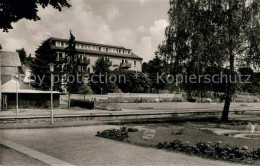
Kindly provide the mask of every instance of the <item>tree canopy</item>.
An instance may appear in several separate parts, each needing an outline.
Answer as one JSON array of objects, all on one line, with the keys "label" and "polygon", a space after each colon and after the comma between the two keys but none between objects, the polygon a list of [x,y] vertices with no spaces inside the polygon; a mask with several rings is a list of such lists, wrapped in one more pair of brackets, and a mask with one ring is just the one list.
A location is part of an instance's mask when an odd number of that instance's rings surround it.
[{"label": "tree canopy", "polygon": [[49,5],[58,10],[61,11],[63,7],[68,7],[72,6],[68,3],[68,0],[24,0],[26,1],[18,0],[1,0],[0,3],[0,16],[1,20],[0,25],[0,29],[3,29],[3,31],[8,32],[8,30],[13,28],[11,24],[17,22],[22,19],[26,19],[36,21],[40,20],[40,18],[37,14],[39,10],[38,9],[40,5],[43,8],[45,8],[49,6]]},{"label": "tree canopy", "polygon": [[[259,18],[260,0],[254,0],[250,1],[244,0],[228,0],[224,1],[214,0],[170,0],[170,9],[168,13],[170,25],[166,28],[165,33],[166,38],[158,48],[158,54],[162,56],[167,63],[172,63],[172,71],[174,74],[193,75],[199,76],[207,73],[208,67],[219,69],[214,71],[224,71],[233,78],[236,76],[235,65],[241,65],[245,62],[249,65],[254,64],[259,66]],[[222,120],[227,121],[231,99],[235,91],[236,87],[229,79],[224,88],[225,98],[225,105],[223,111]],[[203,83],[197,83],[193,87],[199,91],[203,91],[207,90]],[[191,88],[191,86],[187,86],[187,90]]]}]

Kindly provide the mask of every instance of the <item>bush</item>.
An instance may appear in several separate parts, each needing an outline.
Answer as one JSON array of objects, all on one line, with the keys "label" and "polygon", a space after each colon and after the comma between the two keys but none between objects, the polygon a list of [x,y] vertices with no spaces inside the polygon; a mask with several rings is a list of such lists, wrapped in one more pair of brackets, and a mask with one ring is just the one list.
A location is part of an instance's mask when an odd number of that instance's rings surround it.
[{"label": "bush", "polygon": [[96,136],[107,138],[113,139],[115,140],[122,141],[127,138],[128,138],[128,132],[126,127],[122,127],[119,129],[112,129],[104,130],[104,131],[100,133],[101,132],[97,132],[97,135]]},{"label": "bush", "polygon": [[195,154],[201,156],[216,159],[226,160],[236,162],[251,163],[255,160],[259,160],[260,158],[260,148],[250,151],[246,150],[248,149],[245,145],[241,150],[239,147],[235,146],[225,145],[226,146],[221,146],[221,142],[215,143],[216,144],[211,144],[211,142],[206,143],[202,141],[198,142],[197,142],[195,147],[189,145],[189,143],[183,143],[183,142],[179,140],[175,140],[169,143],[165,142],[159,143],[156,147],[160,149],[165,149],[171,151],[183,152],[191,154]]},{"label": "bush", "polygon": [[123,127],[119,128],[121,129],[112,129],[104,130],[104,131],[100,133],[101,132],[97,132],[96,136],[112,139],[120,141],[124,141],[127,137],[128,139],[128,132],[138,132],[138,129],[130,127],[131,128]]},{"label": "bush", "polygon": [[79,107],[89,109],[93,109],[94,107],[94,101],[80,100],[78,100],[72,99],[70,104],[72,108],[73,107]]}]

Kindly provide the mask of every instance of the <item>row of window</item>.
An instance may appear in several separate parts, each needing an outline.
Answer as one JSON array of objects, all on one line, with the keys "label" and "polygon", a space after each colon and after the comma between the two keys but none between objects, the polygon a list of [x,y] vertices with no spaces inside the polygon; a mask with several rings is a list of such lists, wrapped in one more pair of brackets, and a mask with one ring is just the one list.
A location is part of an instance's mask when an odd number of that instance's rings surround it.
[{"label": "row of window", "polygon": [[[57,52],[57,61],[62,60],[64,57],[65,59],[65,53],[59,52]],[[79,54],[78,56],[80,60],[87,61],[87,55],[83,54]],[[126,59],[122,59],[122,64],[128,63],[128,60]],[[111,59],[109,58],[111,57],[107,56],[104,58],[109,61]],[[138,62],[134,61],[134,67],[136,67],[136,63]]]},{"label": "row of window", "polygon": [[[116,48],[105,47],[99,46],[88,45],[82,44],[76,44],[76,49],[92,50],[95,51],[109,52],[111,53],[126,54],[131,54],[131,51],[129,50],[120,49]],[[58,47],[66,47],[68,46],[67,42],[64,42],[56,41],[55,45]]]}]

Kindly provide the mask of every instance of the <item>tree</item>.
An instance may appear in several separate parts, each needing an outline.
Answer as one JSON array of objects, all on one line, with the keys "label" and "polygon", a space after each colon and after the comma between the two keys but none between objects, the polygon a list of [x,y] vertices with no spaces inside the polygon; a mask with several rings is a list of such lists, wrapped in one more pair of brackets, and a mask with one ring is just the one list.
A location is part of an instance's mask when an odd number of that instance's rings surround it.
[{"label": "tree", "polygon": [[91,85],[91,87],[94,93],[99,94],[104,94],[115,91],[116,85],[117,84],[112,83],[108,78],[110,77],[111,71],[109,68],[111,66],[111,62],[106,58],[102,56],[103,57],[98,58],[98,59],[93,67],[93,72],[90,77],[93,79],[90,81]]},{"label": "tree", "polygon": [[40,18],[37,13],[38,13],[38,8],[40,5],[43,9],[44,8],[48,7],[49,5],[58,10],[61,11],[63,7],[68,7],[72,6],[66,1],[68,0],[28,0],[24,1],[18,0],[1,0],[0,5],[0,16],[1,20],[0,25],[0,29],[3,29],[3,31],[8,32],[8,30],[13,28],[11,24],[17,22],[22,19],[24,18],[30,20],[36,21],[40,20]]},{"label": "tree", "polygon": [[79,87],[78,94],[83,94],[84,96],[84,101],[85,99],[85,95],[88,94],[92,94],[93,92],[90,87],[86,84],[83,84]]},{"label": "tree", "polygon": [[[61,69],[57,60],[56,62],[57,56],[54,50],[52,49],[51,48],[51,42],[48,38],[48,40],[42,42],[41,46],[39,47],[35,53],[35,57],[32,61],[31,64],[31,68],[33,76],[32,80],[33,79],[35,79],[35,81],[33,84],[34,87],[37,88],[44,90],[50,90],[51,82],[51,75],[49,65],[50,63],[54,63],[55,65],[55,69],[53,74],[61,76]],[[61,83],[60,81],[54,84],[54,90],[56,90],[60,91],[61,89]]]},{"label": "tree", "polygon": [[116,76],[116,84],[117,86],[122,92],[127,93],[148,93],[150,90],[151,81],[148,76],[147,74],[140,72],[128,70],[120,69],[114,69],[116,70],[112,71],[112,74]]},{"label": "tree", "polygon": [[77,79],[78,75],[78,69],[79,59],[77,54],[75,38],[72,33],[71,31],[70,33],[70,38],[68,42],[68,46],[65,49],[64,68],[63,73],[65,77],[65,82],[68,94],[68,107],[70,110],[70,94],[74,92],[75,93],[77,92],[79,87],[80,87],[80,81],[79,83]]},{"label": "tree", "polygon": [[[223,67],[227,66],[225,70],[230,77],[231,77],[225,85],[225,103],[221,119],[224,121],[228,120],[229,109],[232,96],[236,89],[236,85],[230,80],[234,80],[236,74],[235,69],[235,59],[242,57],[250,59],[259,59],[259,0],[248,1],[246,0],[231,0],[223,1],[211,0],[207,1],[203,0],[171,0],[169,14],[170,25],[166,29],[166,38],[162,45],[159,45],[158,51],[160,55],[165,56],[166,60],[170,59],[173,63],[174,73],[186,74],[190,75],[191,74],[198,76],[206,73],[206,69],[209,67],[217,68],[219,70],[224,70]],[[196,90],[202,92],[206,90],[203,83],[197,83]]]},{"label": "tree", "polygon": [[166,83],[162,82],[163,81],[157,82],[157,77],[158,75],[162,75],[163,73],[167,73],[167,70],[164,70],[166,69],[162,67],[164,66],[163,61],[160,57],[156,55],[154,59],[149,61],[148,63],[144,63],[142,67],[143,71],[143,73],[147,73],[148,74],[151,81],[151,83],[150,87],[152,92],[159,92],[159,90],[164,89],[166,85]]},{"label": "tree", "polygon": [[26,53],[26,52],[24,48],[20,48],[22,49],[17,49],[16,52],[18,52],[22,65],[25,61],[27,56]]}]

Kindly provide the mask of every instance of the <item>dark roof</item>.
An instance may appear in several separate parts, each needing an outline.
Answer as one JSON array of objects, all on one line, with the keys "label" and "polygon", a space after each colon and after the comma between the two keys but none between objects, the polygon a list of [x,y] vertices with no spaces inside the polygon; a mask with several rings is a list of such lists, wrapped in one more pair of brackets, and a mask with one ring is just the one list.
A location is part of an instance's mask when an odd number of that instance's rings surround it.
[{"label": "dark roof", "polygon": [[19,55],[17,52],[13,52],[1,51],[0,53],[1,59],[1,63],[2,67],[5,66],[12,67],[16,67],[21,66],[21,63]]},{"label": "dark roof", "polygon": [[[81,41],[76,41],[76,43],[81,44],[93,45],[98,46],[110,47],[115,48],[119,48],[129,50],[130,50],[132,49],[128,49],[121,46],[111,45],[96,43]],[[49,38],[50,40],[59,41],[68,42],[68,39],[57,38],[55,37],[51,37]]]},{"label": "dark roof", "polygon": [[1,75],[13,75],[20,74],[24,74],[24,72],[23,72],[21,67],[11,67],[7,66],[9,67],[2,66]]},{"label": "dark roof", "polygon": [[[76,50],[79,52],[92,54],[101,55],[107,55],[117,57],[121,57],[126,58],[124,57],[130,58],[143,60],[141,59],[144,59],[135,54],[131,52],[131,54],[122,54],[107,52],[103,52],[90,50],[78,49]],[[63,51],[64,51],[65,48],[61,47],[52,46],[52,49]]]},{"label": "dark roof", "polygon": [[12,79],[13,76],[9,75],[1,75],[1,84],[5,84],[7,82]]}]

